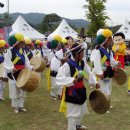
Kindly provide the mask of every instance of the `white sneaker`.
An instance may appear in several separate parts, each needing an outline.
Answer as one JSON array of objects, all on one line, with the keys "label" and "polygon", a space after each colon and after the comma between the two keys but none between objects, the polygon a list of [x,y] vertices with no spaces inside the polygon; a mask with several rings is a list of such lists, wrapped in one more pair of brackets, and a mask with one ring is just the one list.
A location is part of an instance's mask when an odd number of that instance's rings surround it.
[{"label": "white sneaker", "polygon": [[105,112],[108,114],[111,112],[109,111]]},{"label": "white sneaker", "polygon": [[0,100],[4,100],[2,101],[6,100],[2,97],[0,97]]},{"label": "white sneaker", "polygon": [[23,112],[27,112],[27,110],[28,109],[24,108],[19,107],[19,110]]},{"label": "white sneaker", "polygon": [[110,106],[111,109],[113,109],[113,106]]},{"label": "white sneaker", "polygon": [[14,114],[15,112],[16,114],[19,113],[19,108],[15,108],[14,110]]}]

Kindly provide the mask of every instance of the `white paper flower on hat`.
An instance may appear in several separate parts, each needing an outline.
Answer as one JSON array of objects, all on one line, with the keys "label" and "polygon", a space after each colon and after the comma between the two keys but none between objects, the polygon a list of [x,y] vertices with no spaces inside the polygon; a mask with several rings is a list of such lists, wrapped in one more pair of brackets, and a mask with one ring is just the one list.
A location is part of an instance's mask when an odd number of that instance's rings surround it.
[{"label": "white paper flower on hat", "polygon": [[47,41],[50,42],[55,39],[51,36],[48,36]]},{"label": "white paper flower on hat", "polygon": [[10,32],[9,35],[10,36],[14,35],[18,32]]},{"label": "white paper flower on hat", "polygon": [[97,32],[97,36],[102,35],[104,30],[105,29],[99,29]]}]

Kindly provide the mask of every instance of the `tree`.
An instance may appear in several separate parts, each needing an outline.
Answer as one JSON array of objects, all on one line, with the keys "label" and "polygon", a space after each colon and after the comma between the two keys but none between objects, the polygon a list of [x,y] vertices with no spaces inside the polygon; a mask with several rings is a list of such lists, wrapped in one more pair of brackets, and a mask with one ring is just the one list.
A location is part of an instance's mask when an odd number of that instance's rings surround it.
[{"label": "tree", "polygon": [[8,13],[4,13],[3,16],[5,26],[9,26],[12,25],[13,21],[12,23],[12,19]]},{"label": "tree", "polygon": [[52,31],[57,27],[56,24],[58,22],[61,20],[61,17],[56,14],[52,13],[54,14],[49,14],[45,16],[42,22],[42,26],[41,24],[42,28],[43,33],[44,32],[48,31]]},{"label": "tree", "polygon": [[104,11],[106,10],[105,5],[104,5],[106,2],[106,0],[86,0],[87,4],[85,5],[84,6],[85,9],[87,9],[86,12],[86,16],[87,18],[90,22],[88,29],[88,35],[91,36],[96,36],[97,29],[98,30],[101,28],[105,28],[106,26],[106,20],[109,19],[109,18]]},{"label": "tree", "polygon": [[80,32],[81,35],[84,35],[85,34],[85,30],[84,27],[81,27]]}]

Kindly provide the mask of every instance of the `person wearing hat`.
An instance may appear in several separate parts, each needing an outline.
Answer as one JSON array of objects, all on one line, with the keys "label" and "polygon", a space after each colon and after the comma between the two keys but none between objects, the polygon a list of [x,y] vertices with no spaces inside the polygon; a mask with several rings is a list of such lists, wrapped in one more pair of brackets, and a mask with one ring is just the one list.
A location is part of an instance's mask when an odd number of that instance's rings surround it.
[{"label": "person wearing hat", "polygon": [[25,52],[29,60],[31,60],[31,59],[33,56],[32,50],[34,49],[34,45],[30,38],[25,38]]},{"label": "person wearing hat", "polygon": [[45,55],[45,53],[42,48],[43,46],[43,45],[42,41],[38,40],[36,40],[35,43],[35,47],[34,52],[35,56],[44,57]]},{"label": "person wearing hat", "polygon": [[[93,55],[93,58],[91,58],[93,63],[93,70],[96,75],[97,75],[98,81],[100,83],[101,87],[101,92],[102,92],[110,98],[112,88],[111,84],[112,86],[112,78],[114,75],[114,68],[121,65],[120,62],[114,60],[116,59],[113,58],[112,47],[113,43],[112,36],[112,31],[108,29],[101,29],[97,31],[96,46],[96,48]],[[110,111],[106,112],[109,113],[109,112]]]},{"label": "person wearing hat", "polygon": [[88,110],[87,111],[86,100],[87,96],[86,95],[86,88],[84,87],[83,80],[86,74],[86,71],[91,77],[92,81],[89,81],[94,84],[97,88],[100,87],[96,80],[96,76],[95,78],[94,75],[91,74],[90,67],[88,67],[87,63],[86,63],[82,60],[84,55],[84,48],[83,48],[78,44],[76,43],[72,45],[71,51],[72,55],[70,59],[62,66],[60,68],[56,77],[56,81],[57,85],[65,86],[64,89],[63,95],[65,95],[66,96],[62,96],[62,101],[64,100],[67,104],[67,109],[64,109],[64,111],[60,110],[60,112],[64,112],[65,113],[68,120],[68,130],[86,130],[86,127],[81,125],[81,122],[83,117]]},{"label": "person wearing hat", "polygon": [[8,74],[7,74],[9,78],[9,95],[11,99],[11,105],[14,109],[14,112],[17,113],[20,111],[26,112],[27,110],[28,109],[24,108],[24,103],[26,95],[26,92],[16,86],[16,81],[19,74],[21,70],[25,68],[26,67],[30,69],[32,69],[30,65],[30,63],[25,53],[24,52],[25,44],[24,37],[23,35],[19,33],[16,33],[8,37],[8,43],[10,47],[10,49],[8,49],[7,54],[5,56],[4,67],[6,70]]},{"label": "person wearing hat", "polygon": [[62,86],[58,86],[56,83],[56,76],[60,67],[62,64],[62,60],[64,59],[63,55],[63,51],[61,48],[60,50],[56,52],[54,57],[53,57],[51,61],[50,68],[51,72],[50,70],[51,80],[51,91],[50,95],[54,98],[60,98],[62,94]]},{"label": "person wearing hat", "polygon": [[66,47],[70,49],[74,43],[74,39],[70,36],[68,36],[64,38],[67,40],[66,46],[67,44],[67,46],[69,47]]},{"label": "person wearing hat", "polygon": [[[3,67],[3,65],[2,64],[4,61],[4,54],[6,42],[4,40],[0,40],[0,63],[2,68],[1,68],[0,69],[1,70]],[[3,82],[3,75],[1,75],[2,77],[0,77],[0,100],[4,100],[3,95],[3,90],[4,86]]]}]

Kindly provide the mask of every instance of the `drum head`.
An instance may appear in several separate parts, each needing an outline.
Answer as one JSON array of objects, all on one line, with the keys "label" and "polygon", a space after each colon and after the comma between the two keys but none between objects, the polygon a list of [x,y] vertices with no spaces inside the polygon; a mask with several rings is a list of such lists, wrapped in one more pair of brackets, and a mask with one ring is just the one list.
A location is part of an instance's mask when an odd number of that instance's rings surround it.
[{"label": "drum head", "polygon": [[40,77],[37,72],[36,72],[32,70],[30,70],[26,68],[27,69],[23,69],[19,74],[17,80],[17,87],[20,88],[25,91],[30,92],[34,91],[39,85],[40,81]]},{"label": "drum head", "polygon": [[34,66],[34,70],[38,72],[41,72],[45,69],[46,65],[45,60],[43,58],[36,56],[37,57],[33,57],[30,61],[30,64]]},{"label": "drum head", "polygon": [[103,114],[107,112],[107,111],[110,107],[110,101],[102,92],[98,90],[94,90],[93,93],[92,91],[89,97],[89,101],[92,108],[94,112],[98,113],[99,114]]},{"label": "drum head", "polygon": [[121,68],[116,68],[113,79],[113,81],[119,85],[122,85],[126,83],[127,81],[127,75],[125,70]]},{"label": "drum head", "polygon": [[30,70],[28,69],[23,69],[19,74],[17,80],[17,87],[20,88],[21,88],[26,85],[27,82],[29,78],[30,74]]}]

